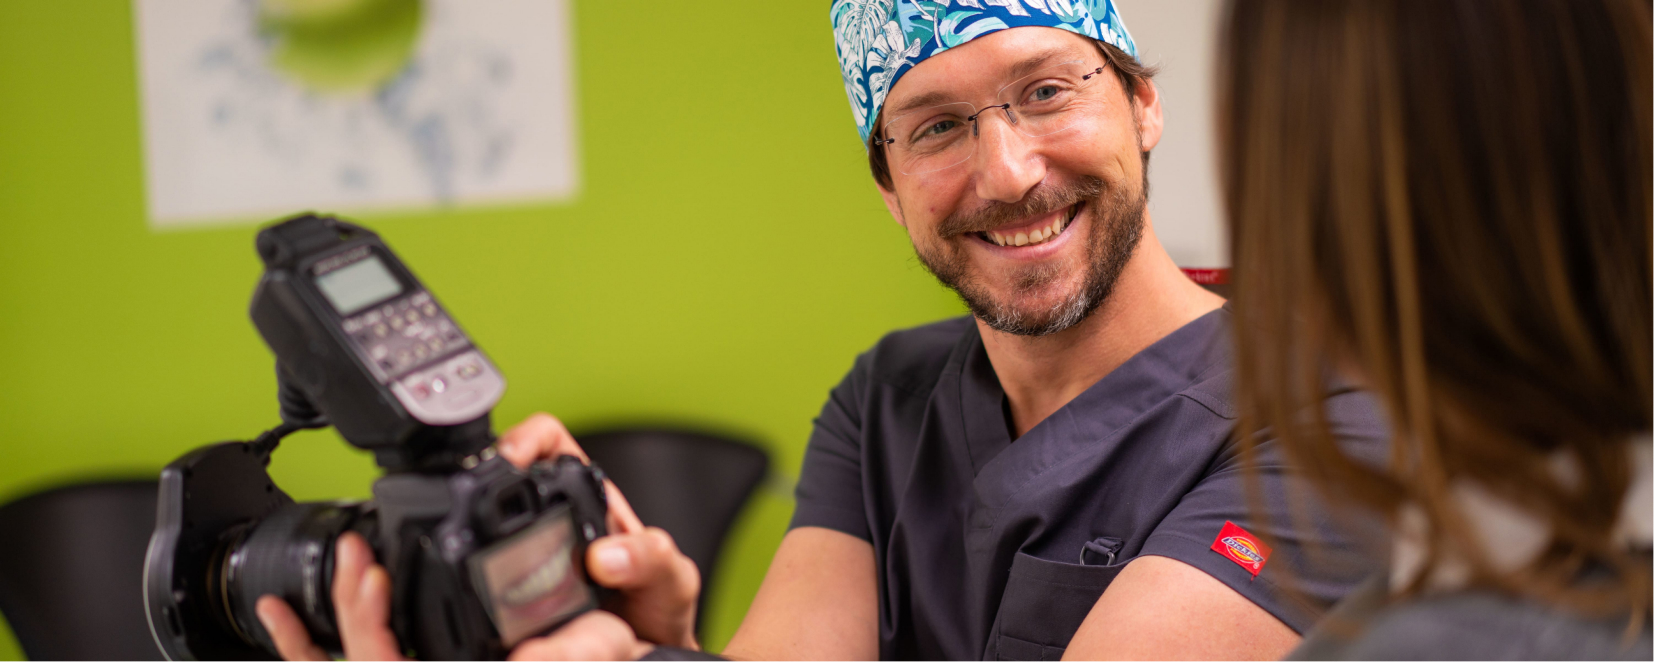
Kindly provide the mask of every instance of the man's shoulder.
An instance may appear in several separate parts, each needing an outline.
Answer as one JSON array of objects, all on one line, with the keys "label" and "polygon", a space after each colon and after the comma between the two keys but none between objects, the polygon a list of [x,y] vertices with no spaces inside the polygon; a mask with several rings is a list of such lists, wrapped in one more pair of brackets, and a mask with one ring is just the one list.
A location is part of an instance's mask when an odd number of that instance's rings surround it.
[{"label": "man's shoulder", "polygon": [[[1346,455],[1371,466],[1382,467],[1387,460],[1391,434],[1379,400],[1370,392],[1350,387],[1332,386],[1327,389],[1323,410],[1328,430]],[[1204,375],[1193,384],[1176,394],[1200,405],[1203,409],[1233,425],[1239,421],[1240,409],[1234,397],[1235,373],[1231,365]],[[1269,438],[1261,440],[1265,447],[1273,447],[1278,440]],[[1225,431],[1224,438],[1232,437]]]},{"label": "man's shoulder", "polygon": [[[1380,401],[1373,393],[1335,375],[1329,375],[1328,380],[1323,386],[1323,403],[1326,420],[1335,433],[1353,433],[1359,436],[1387,437],[1387,426]],[[1237,372],[1230,357],[1210,366],[1176,395],[1195,401],[1218,416],[1230,420],[1238,420],[1240,413],[1236,398]]]},{"label": "man's shoulder", "polygon": [[869,382],[893,386],[910,391],[927,391],[935,384],[961,340],[977,333],[973,318],[967,315],[888,333],[858,357],[854,370]]}]

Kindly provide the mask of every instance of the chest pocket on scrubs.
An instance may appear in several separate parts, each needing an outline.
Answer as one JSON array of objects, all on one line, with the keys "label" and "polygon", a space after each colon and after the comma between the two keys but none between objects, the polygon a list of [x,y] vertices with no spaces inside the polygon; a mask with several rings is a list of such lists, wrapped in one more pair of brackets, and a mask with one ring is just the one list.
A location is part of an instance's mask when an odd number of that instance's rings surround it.
[{"label": "chest pocket on scrubs", "polygon": [[[1066,563],[1037,558],[1020,552],[1014,558],[995,623],[995,630],[988,638],[993,651],[988,651],[989,658],[1003,660],[1059,660],[1080,625],[1107,587],[1125,565],[1125,560],[1107,565],[1089,565],[1103,559],[1094,551],[1083,558],[1088,564]],[[1112,551],[1102,557],[1114,561]]]}]

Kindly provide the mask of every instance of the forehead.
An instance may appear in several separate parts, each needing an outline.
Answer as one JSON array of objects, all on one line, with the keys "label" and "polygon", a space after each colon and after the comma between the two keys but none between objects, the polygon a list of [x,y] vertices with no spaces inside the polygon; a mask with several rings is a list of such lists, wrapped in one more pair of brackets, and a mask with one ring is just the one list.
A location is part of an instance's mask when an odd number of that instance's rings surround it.
[{"label": "forehead", "polygon": [[893,117],[908,108],[955,100],[966,94],[990,94],[997,91],[999,85],[1050,64],[1077,59],[1097,58],[1097,47],[1086,37],[1061,29],[1038,26],[1024,26],[998,31],[940,53],[917,64],[898,80],[886,99],[884,116]]}]

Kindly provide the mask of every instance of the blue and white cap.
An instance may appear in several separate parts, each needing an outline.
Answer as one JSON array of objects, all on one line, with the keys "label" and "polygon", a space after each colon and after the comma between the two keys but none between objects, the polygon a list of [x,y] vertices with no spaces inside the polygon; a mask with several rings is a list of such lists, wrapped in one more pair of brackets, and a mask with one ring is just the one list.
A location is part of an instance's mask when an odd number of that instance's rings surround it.
[{"label": "blue and white cap", "polygon": [[865,143],[887,95],[898,79],[918,62],[987,34],[1016,27],[1039,26],[1063,29],[1105,42],[1135,57],[1138,51],[1112,0],[833,0],[830,12],[838,58],[845,87],[861,139]]}]

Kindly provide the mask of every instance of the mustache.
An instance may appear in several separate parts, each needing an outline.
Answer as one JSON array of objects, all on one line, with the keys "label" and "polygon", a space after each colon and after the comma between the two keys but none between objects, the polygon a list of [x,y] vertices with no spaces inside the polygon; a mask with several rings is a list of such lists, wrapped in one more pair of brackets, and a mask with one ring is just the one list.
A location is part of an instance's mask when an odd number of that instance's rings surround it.
[{"label": "mustache", "polygon": [[978,208],[951,214],[939,224],[938,234],[945,239],[978,232],[985,232],[1018,220],[1045,214],[1072,206],[1080,202],[1100,198],[1105,190],[1104,181],[1095,177],[1085,177],[1076,182],[1065,184],[1040,184],[1016,203],[990,202]]}]

